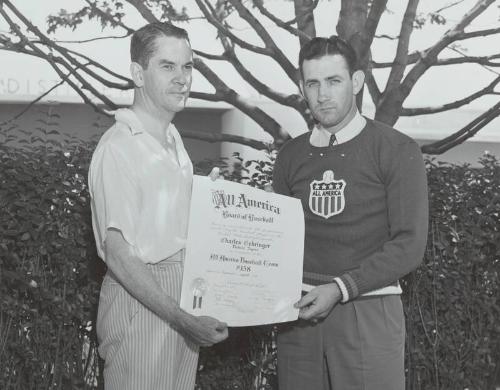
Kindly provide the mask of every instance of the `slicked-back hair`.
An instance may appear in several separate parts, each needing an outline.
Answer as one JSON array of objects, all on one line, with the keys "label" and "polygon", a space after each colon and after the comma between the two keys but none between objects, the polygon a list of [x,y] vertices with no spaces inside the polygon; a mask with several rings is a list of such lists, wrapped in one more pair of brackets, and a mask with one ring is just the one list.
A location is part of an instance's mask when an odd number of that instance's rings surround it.
[{"label": "slicked-back hair", "polygon": [[179,38],[180,39],[186,39],[189,43],[189,38],[186,30],[175,26],[169,23],[157,22],[148,24],[135,31],[131,39],[130,51],[131,61],[140,64],[145,69],[147,68],[150,60],[156,50],[156,40],[162,36]]},{"label": "slicked-back hair", "polygon": [[357,56],[353,47],[345,41],[337,36],[330,36],[329,38],[323,37],[317,37],[313,38],[300,49],[299,56],[299,68],[301,77],[303,80],[303,62],[306,60],[317,59],[329,55],[340,55],[345,59],[348,66],[349,74],[352,75],[357,69]]}]

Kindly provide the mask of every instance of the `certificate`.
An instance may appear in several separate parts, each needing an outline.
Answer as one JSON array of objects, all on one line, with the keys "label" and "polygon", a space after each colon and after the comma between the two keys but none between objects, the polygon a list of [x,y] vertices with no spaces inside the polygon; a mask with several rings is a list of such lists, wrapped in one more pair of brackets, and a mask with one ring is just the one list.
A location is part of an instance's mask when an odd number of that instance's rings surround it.
[{"label": "certificate", "polygon": [[298,310],[292,306],[301,298],[304,233],[304,217],[300,200],[268,192],[233,182],[221,180],[212,181],[209,177],[194,176],[180,306],[192,315],[208,315],[225,322],[230,326],[249,326],[289,321],[298,319]]}]

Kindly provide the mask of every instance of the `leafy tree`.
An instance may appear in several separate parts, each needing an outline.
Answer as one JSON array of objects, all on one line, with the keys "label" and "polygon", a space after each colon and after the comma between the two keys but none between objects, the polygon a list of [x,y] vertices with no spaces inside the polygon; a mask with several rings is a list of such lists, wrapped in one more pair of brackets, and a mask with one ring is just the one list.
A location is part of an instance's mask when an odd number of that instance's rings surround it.
[{"label": "leafy tree", "polygon": [[[358,52],[367,77],[366,87],[376,107],[375,118],[391,125],[401,116],[432,114],[461,107],[485,95],[498,95],[495,89],[500,82],[498,74],[487,86],[481,86],[472,94],[442,105],[423,107],[405,107],[405,102],[411,91],[421,80],[423,75],[432,67],[471,64],[489,68],[500,67],[500,52],[484,56],[471,56],[456,48],[462,41],[500,34],[500,27],[469,31],[470,24],[488,10],[493,12],[495,0],[477,0],[457,22],[449,23],[442,12],[465,1],[458,0],[427,15],[418,12],[419,0],[407,0],[398,36],[394,37],[377,34],[382,15],[387,9],[388,0],[342,0],[336,26],[336,34],[351,42]],[[224,79],[224,75],[216,70],[215,62],[228,62],[243,79],[261,95],[299,112],[309,127],[313,127],[313,120],[302,96],[297,93],[284,93],[267,85],[244,64],[242,53],[247,52],[271,59],[282,73],[275,76],[289,79],[297,88],[299,79],[296,65],[285,54],[265,25],[270,22],[287,32],[290,38],[302,44],[317,34],[314,12],[320,0],[292,0],[284,5],[293,7],[295,16],[292,20],[284,20],[269,10],[269,4],[262,0],[195,0],[197,9],[188,11],[198,14],[217,30],[221,48],[220,53],[210,53],[196,50],[195,67],[214,89],[212,93],[193,91],[191,96],[209,101],[222,101],[234,106],[252,119],[274,139],[272,144],[235,135],[194,132],[184,132],[184,136],[211,142],[228,141],[268,150],[280,145],[288,136],[273,116],[237,92]],[[0,49],[18,52],[42,58],[50,64],[63,82],[68,83],[86,102],[103,113],[103,106],[114,110],[117,106],[114,100],[101,92],[102,87],[123,90],[132,89],[131,79],[114,72],[95,59],[70,49],[50,37],[60,27],[75,29],[87,20],[98,20],[103,27],[110,27],[123,32],[126,37],[135,30],[124,23],[126,11],[134,8],[147,22],[168,21],[176,24],[189,22],[191,18],[187,9],[175,7],[175,2],[168,0],[84,0],[85,5],[76,12],[59,11],[56,15],[49,16],[46,34],[15,6],[14,0],[0,0],[0,15],[11,28],[10,34],[0,34]],[[500,114],[500,100],[472,121],[442,140],[423,146],[423,151],[432,154],[440,154],[471,137]],[[409,52],[410,37],[415,28],[422,28],[426,23],[449,24],[449,29],[423,51]],[[382,63],[372,60],[371,49],[377,39],[397,39],[397,47],[392,61]],[[245,23],[260,39],[261,45],[246,40],[230,22],[235,20]],[[389,69],[389,76],[383,86],[373,74],[377,69]],[[461,53],[459,57],[441,58],[443,51],[450,48]]]}]

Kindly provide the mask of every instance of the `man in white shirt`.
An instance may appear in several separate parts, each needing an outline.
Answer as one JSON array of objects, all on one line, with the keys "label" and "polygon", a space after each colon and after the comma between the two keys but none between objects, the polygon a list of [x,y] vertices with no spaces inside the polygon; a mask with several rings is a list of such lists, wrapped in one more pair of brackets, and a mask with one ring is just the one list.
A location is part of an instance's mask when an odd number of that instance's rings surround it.
[{"label": "man in white shirt", "polygon": [[212,317],[194,317],[180,309],[179,305],[185,244],[193,170],[179,134],[171,122],[176,112],[183,110],[190,91],[193,64],[192,52],[186,31],[166,23],[152,23],[134,32],[131,43],[131,73],[135,88],[133,105],[128,109],[117,110],[115,117],[116,122],[102,137],[94,153],[89,171],[89,183],[94,231],[98,253],[109,267],[101,289],[97,325],[100,355],[105,359],[104,377],[106,389],[127,390],[190,390],[194,388],[199,346],[210,346],[227,338],[227,325]]}]

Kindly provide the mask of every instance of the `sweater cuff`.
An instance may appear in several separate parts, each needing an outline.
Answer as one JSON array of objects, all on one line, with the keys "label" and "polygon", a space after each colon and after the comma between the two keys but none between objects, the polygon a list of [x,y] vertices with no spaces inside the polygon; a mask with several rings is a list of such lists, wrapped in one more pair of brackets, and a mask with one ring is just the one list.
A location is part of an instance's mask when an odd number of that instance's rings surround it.
[{"label": "sweater cuff", "polygon": [[356,283],[350,274],[347,273],[338,278],[341,281],[345,288],[347,293],[346,295],[347,297],[346,302],[353,299],[357,298],[359,294],[359,290],[357,285]]},{"label": "sweater cuff", "polygon": [[349,302],[349,295],[346,287],[344,283],[340,278],[336,277],[333,280],[338,286],[342,296],[341,301],[341,303],[346,303],[348,300]]}]

